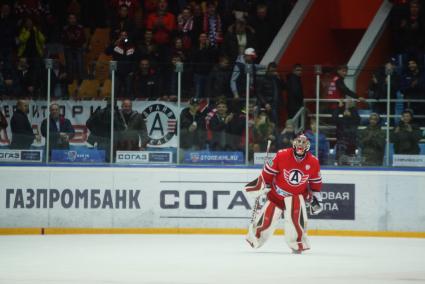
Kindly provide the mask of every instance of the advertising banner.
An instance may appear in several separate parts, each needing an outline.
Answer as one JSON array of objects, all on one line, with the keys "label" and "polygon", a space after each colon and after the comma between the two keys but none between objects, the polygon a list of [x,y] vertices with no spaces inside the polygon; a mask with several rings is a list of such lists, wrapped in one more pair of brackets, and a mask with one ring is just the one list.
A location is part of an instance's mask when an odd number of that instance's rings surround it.
[{"label": "advertising banner", "polygon": [[195,164],[199,163],[206,164],[204,163],[219,164],[241,164],[245,163],[244,156],[243,152],[235,152],[213,151],[189,151],[184,154],[184,163],[191,163]]},{"label": "advertising banner", "polygon": [[43,151],[41,150],[16,150],[0,149],[0,162],[41,162],[42,160]]},{"label": "advertising banner", "polygon": [[[150,139],[148,146],[153,147],[176,147],[177,143],[176,135],[177,123],[177,119],[180,115],[180,111],[175,103],[155,101],[133,101],[133,110],[137,111],[141,113],[146,122],[148,135]],[[71,145],[80,146],[85,146],[90,131],[86,128],[86,122],[90,116],[97,110],[106,107],[106,101],[85,101],[59,100],[54,102],[59,104],[61,114],[70,120],[76,132],[75,136],[70,141]],[[29,110],[28,117],[35,133],[41,135],[40,129],[42,121],[46,118],[46,114],[47,102],[41,101],[29,101]],[[6,146],[10,143],[12,135],[10,125],[10,120],[16,107],[16,100],[6,100],[1,102],[0,109],[4,114],[10,126],[5,130],[0,130],[0,146]],[[41,143],[34,144],[35,147],[44,145],[44,137]],[[116,105],[121,106],[121,102],[119,100]],[[183,109],[186,104],[182,104]]]},{"label": "advertising banner", "polygon": [[132,164],[136,164],[155,163],[168,164],[172,163],[173,159],[172,152],[164,151],[117,151],[116,156],[116,163]]},{"label": "advertising banner", "polygon": [[393,157],[393,166],[408,167],[425,167],[425,155],[406,155],[394,154]]},{"label": "advertising banner", "polygon": [[80,147],[78,149],[72,150],[52,150],[51,159],[54,162],[73,162],[101,163],[105,162],[105,150],[91,149]]}]

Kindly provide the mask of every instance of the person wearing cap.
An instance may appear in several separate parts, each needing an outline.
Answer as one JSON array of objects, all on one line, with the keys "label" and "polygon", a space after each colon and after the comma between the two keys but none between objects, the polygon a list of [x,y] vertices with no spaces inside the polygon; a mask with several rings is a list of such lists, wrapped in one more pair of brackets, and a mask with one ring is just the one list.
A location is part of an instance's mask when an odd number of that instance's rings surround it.
[{"label": "person wearing cap", "polygon": [[190,100],[187,108],[183,109],[180,116],[180,128],[181,132],[180,139],[180,148],[187,150],[196,150],[203,149],[205,142],[205,115],[201,112],[200,107],[200,102],[198,98],[195,97]]},{"label": "person wearing cap", "polygon": [[378,113],[371,113],[369,117],[369,125],[359,133],[359,143],[362,153],[362,165],[367,166],[382,166],[385,150],[385,132],[381,128],[380,121],[380,117]]},{"label": "person wearing cap", "polygon": [[259,65],[255,63],[256,56],[255,49],[250,47],[244,50],[244,54],[238,57],[234,66],[230,83],[230,86],[233,94],[233,98],[236,99],[246,98],[247,94],[246,85],[247,74],[249,74],[250,81],[249,83],[250,97],[256,97],[254,92],[255,88],[257,71],[264,69],[264,66]]}]

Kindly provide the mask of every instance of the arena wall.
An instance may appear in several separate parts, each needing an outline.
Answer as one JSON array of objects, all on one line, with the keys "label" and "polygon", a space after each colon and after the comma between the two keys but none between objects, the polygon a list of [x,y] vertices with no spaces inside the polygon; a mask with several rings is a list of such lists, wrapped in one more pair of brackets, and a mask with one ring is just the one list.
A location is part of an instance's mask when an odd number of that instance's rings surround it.
[{"label": "arena wall", "polygon": [[[250,220],[252,199],[242,191],[244,184],[258,176],[259,169],[250,168],[130,167],[0,167],[0,234],[31,233],[209,233],[244,233]],[[393,235],[425,237],[425,212],[422,207],[425,202],[425,171],[416,171],[323,170],[322,174],[324,182],[323,196],[325,201],[325,212],[309,220],[308,226],[310,234],[369,235]]]}]

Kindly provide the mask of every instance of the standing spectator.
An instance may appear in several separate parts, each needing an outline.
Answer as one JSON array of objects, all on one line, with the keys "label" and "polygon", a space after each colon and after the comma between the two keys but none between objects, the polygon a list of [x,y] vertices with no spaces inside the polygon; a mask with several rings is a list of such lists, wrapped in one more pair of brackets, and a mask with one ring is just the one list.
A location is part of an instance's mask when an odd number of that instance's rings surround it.
[{"label": "standing spectator", "polygon": [[223,35],[221,19],[220,15],[216,12],[216,4],[211,1],[207,3],[207,11],[203,14],[202,21],[202,31],[207,34],[210,44],[213,47],[221,45],[223,41]]},{"label": "standing spectator", "polygon": [[[70,121],[60,114],[60,108],[57,103],[53,103],[50,107],[50,123],[49,130],[50,128],[49,137],[49,151],[51,152],[52,149],[69,149],[69,141],[75,136],[75,131]],[[41,128],[41,133],[43,137],[47,137],[47,118],[42,121]]]},{"label": "standing spectator", "polygon": [[40,142],[41,140],[39,135],[35,135],[27,115],[29,107],[28,101],[24,100],[18,100],[17,103],[15,112],[13,114],[10,122],[12,134],[12,140],[10,145],[10,149],[29,149],[34,141]]},{"label": "standing spectator", "polygon": [[[349,68],[345,65],[341,65],[336,68],[336,73],[333,77],[329,85],[327,95],[325,95],[325,99],[343,99],[346,97],[350,97],[356,99],[364,100],[364,98],[356,96],[357,94],[350,90],[345,84],[344,80],[346,76]],[[336,109],[338,109],[338,103],[334,103],[330,102],[332,103],[327,103],[326,109],[330,110],[332,113]]]},{"label": "standing spectator", "polygon": [[118,113],[118,120],[120,120],[120,125],[123,125],[123,129],[117,132],[117,137],[116,150],[126,150],[135,151],[146,150],[149,139],[147,132],[146,124],[141,114],[140,114],[132,109],[132,102],[128,99],[122,100],[121,109]]},{"label": "standing spectator", "polygon": [[205,88],[208,76],[214,63],[216,62],[217,54],[217,50],[209,45],[207,34],[201,33],[199,36],[199,46],[195,49],[193,49],[191,56],[191,61],[193,73],[193,77],[195,88],[195,96],[198,98],[205,98]]},{"label": "standing spectator", "polygon": [[145,58],[140,60],[138,70],[134,74],[133,84],[134,92],[133,97],[137,99],[142,99],[155,100],[161,97],[161,87],[160,78],[157,73],[155,69],[151,65],[149,59]]},{"label": "standing spectator", "polygon": [[36,65],[34,66],[38,66],[42,63],[39,62],[44,54],[45,41],[45,37],[41,31],[35,26],[34,26],[33,22],[29,17],[25,21],[23,26],[20,31],[18,36],[19,44],[17,53],[18,57],[25,57]]},{"label": "standing spectator", "polygon": [[146,28],[153,31],[154,42],[163,48],[163,47],[171,42],[171,37],[173,32],[176,31],[176,21],[175,16],[171,13],[167,11],[168,3],[166,0],[159,0],[158,2],[157,11],[148,15],[146,23]]},{"label": "standing spectator", "polygon": [[178,15],[177,20],[177,33],[180,38],[182,38],[182,42],[184,49],[189,49],[193,46],[196,41],[196,36],[194,24],[194,18],[191,11],[190,7],[187,7],[183,8],[181,13]]},{"label": "standing spectator", "polygon": [[272,21],[268,14],[268,8],[266,4],[261,2],[257,3],[255,16],[249,18],[248,21],[255,31],[255,34],[257,46],[256,50],[259,58],[261,60],[269,47],[274,38],[275,32],[271,27],[272,25]]},{"label": "standing spectator", "polygon": [[384,131],[381,130],[380,122],[380,118],[379,114],[375,113],[371,113],[369,117],[369,124],[365,129],[360,132],[359,142],[362,152],[363,161],[363,165],[368,166],[382,166],[385,150],[385,140],[386,140]]},{"label": "standing spectator", "polygon": [[[310,152],[318,158],[321,165],[325,165],[328,164],[329,148],[329,143],[327,140],[325,135],[321,132],[317,130],[316,123],[316,119],[312,118],[310,121],[310,129],[306,130],[305,134],[308,139],[310,142]],[[316,154],[316,135],[318,133],[318,138],[319,145],[318,150],[319,152],[317,156]]]},{"label": "standing spectator", "polygon": [[117,61],[117,66],[115,86],[116,90],[115,91],[117,97],[129,97],[131,93],[130,89],[131,83],[131,74],[134,70],[135,62],[137,57],[136,48],[135,46],[129,37],[127,31],[122,31],[118,39],[111,45],[107,48],[106,53],[108,54],[112,54],[114,61]]},{"label": "standing spectator", "polygon": [[[387,102],[386,104],[387,96],[387,91],[388,85],[387,80],[387,76],[390,75],[390,99],[396,99],[398,90],[399,92],[400,82],[400,76],[396,73],[395,68],[395,63],[393,60],[389,60],[389,61],[385,63],[384,67],[380,69],[372,75],[372,79],[371,83],[369,87],[369,98],[378,100],[377,104],[374,102],[372,107],[373,111],[381,115],[386,115],[387,111]],[[395,115],[395,104],[393,101],[390,105],[390,115]],[[379,100],[383,100],[386,102],[379,102]]]},{"label": "standing spectator", "polygon": [[280,126],[280,119],[281,107],[283,103],[281,94],[285,86],[283,81],[280,77],[279,73],[277,69],[277,63],[272,62],[267,66],[267,70],[265,76],[258,76],[257,91],[256,89],[257,96],[261,105],[260,107],[264,107],[266,111],[269,115],[271,121],[278,127]]},{"label": "standing spectator", "polygon": [[[408,69],[406,73],[402,77],[401,87],[401,91],[404,95],[404,98],[408,100],[425,99],[425,75],[419,68],[416,60],[411,58],[408,62]],[[407,102],[407,106],[416,114],[425,114],[425,103],[419,102]],[[421,124],[425,124],[421,119]]]},{"label": "standing spectator", "polygon": [[353,102],[347,102],[347,107],[345,107],[343,102],[341,99],[338,104],[338,108],[334,110],[333,119],[336,124],[336,158],[339,165],[346,165],[349,163],[349,159],[353,157],[356,153],[357,143],[357,137],[358,127],[360,123],[360,117],[356,108]]},{"label": "standing spectator", "polygon": [[239,98],[245,99],[247,95],[246,85],[247,75],[249,73],[250,82],[249,89],[250,93],[250,97],[255,97],[255,93],[254,93],[256,81],[257,71],[265,68],[259,65],[254,63],[256,56],[255,50],[252,48],[247,48],[243,55],[239,56],[237,60],[233,69],[230,85],[233,94],[233,98],[238,100]]},{"label": "standing spectator", "polygon": [[119,8],[119,12],[115,20],[111,25],[110,34],[110,38],[111,42],[115,41],[119,38],[122,31],[126,31],[127,35],[130,39],[134,40],[135,36],[135,24],[133,18],[129,18],[129,9],[127,5],[121,5]]},{"label": "standing spectator", "polygon": [[189,106],[182,111],[180,117],[181,121],[180,128],[181,126],[180,139],[180,148],[187,150],[199,150],[204,148],[206,135],[205,130],[205,115],[201,112],[198,98],[192,98],[189,103]]},{"label": "standing spectator", "polygon": [[209,123],[209,129],[212,134],[212,138],[210,142],[210,148],[214,151],[224,151],[233,149],[231,143],[233,142],[229,134],[229,130],[235,113],[229,113],[228,110],[227,103],[223,100],[218,100],[216,107],[217,110],[210,120]]},{"label": "standing spectator", "polygon": [[423,55],[425,42],[425,36],[424,38],[425,30],[425,24],[421,10],[422,8],[418,0],[411,0],[409,4],[407,13],[397,22],[394,30],[395,48],[398,53],[403,55],[404,57],[409,56],[413,56],[417,58],[423,59]]},{"label": "standing spectator", "polygon": [[232,92],[229,83],[232,75],[232,71],[228,56],[219,56],[219,62],[214,66],[212,70],[208,76],[206,86],[206,91],[207,97],[215,103],[215,99],[218,97],[223,96],[228,100],[232,98]]},{"label": "standing spectator", "polygon": [[84,78],[84,62],[83,58],[84,54],[84,50],[86,41],[84,29],[82,25],[78,24],[76,14],[68,14],[68,24],[64,27],[63,32],[63,36],[62,40],[64,47],[65,64],[69,80],[72,81],[76,79],[80,81]]},{"label": "standing spectator", "polygon": [[303,70],[301,64],[295,64],[292,69],[291,73],[287,75],[287,80],[286,84],[287,92],[287,110],[289,118],[293,118],[295,115],[304,104],[304,99],[303,88],[302,84],[301,77]]},{"label": "standing spectator", "polygon": [[151,63],[156,64],[159,60],[158,48],[156,44],[153,41],[153,35],[152,30],[146,30],[143,34],[143,39],[142,41],[138,43],[138,48],[140,55],[141,58],[148,58]]},{"label": "standing spectator", "polygon": [[238,56],[244,55],[244,51],[249,48],[256,48],[255,32],[253,28],[249,26],[243,21],[237,21],[231,26],[230,26],[226,34],[223,42],[222,49],[223,53],[229,57],[231,61],[237,60]]},{"label": "standing spectator", "polygon": [[134,19],[136,12],[137,9],[139,5],[139,1],[135,0],[112,0],[111,3],[112,8],[119,14],[121,10],[121,9],[124,5],[127,9],[127,12],[128,16],[130,19]]},{"label": "standing spectator", "polygon": [[11,68],[12,66],[13,56],[15,47],[16,37],[17,32],[16,29],[16,23],[11,14],[11,9],[10,5],[6,4],[1,4],[0,19],[0,61],[3,61],[4,67],[7,68]]},{"label": "standing spectator", "polygon": [[394,153],[397,154],[416,155],[420,153],[419,142],[421,138],[421,133],[419,127],[413,123],[413,114],[411,110],[405,109],[402,114],[401,121],[392,134],[392,141],[394,144]]}]

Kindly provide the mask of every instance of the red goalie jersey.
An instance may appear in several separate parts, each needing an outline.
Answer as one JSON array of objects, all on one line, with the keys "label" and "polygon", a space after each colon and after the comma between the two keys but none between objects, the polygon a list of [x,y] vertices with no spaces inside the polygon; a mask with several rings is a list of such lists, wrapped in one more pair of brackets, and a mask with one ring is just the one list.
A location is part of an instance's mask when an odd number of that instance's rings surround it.
[{"label": "red goalie jersey", "polygon": [[278,152],[274,158],[266,163],[263,169],[262,174],[265,183],[271,186],[271,189],[268,194],[268,199],[273,202],[278,206],[283,209],[284,204],[283,199],[288,196],[302,194],[307,201],[308,193],[308,185],[312,191],[320,191],[321,189],[322,181],[320,171],[320,165],[318,159],[309,152],[307,152],[303,159],[297,159],[294,154],[294,149],[289,148],[278,151]]}]

